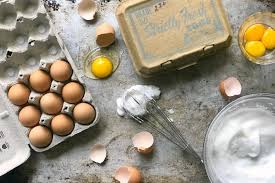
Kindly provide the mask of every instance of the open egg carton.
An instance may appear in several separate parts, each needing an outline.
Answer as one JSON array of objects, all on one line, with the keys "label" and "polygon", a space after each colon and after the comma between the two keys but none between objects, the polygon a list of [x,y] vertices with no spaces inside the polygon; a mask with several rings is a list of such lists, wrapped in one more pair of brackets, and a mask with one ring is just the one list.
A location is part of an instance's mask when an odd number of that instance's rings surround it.
[{"label": "open egg carton", "polygon": [[[97,124],[99,117],[98,109],[95,104],[80,75],[79,70],[69,54],[62,41],[54,32],[52,25],[41,0],[0,0],[0,71],[1,95],[2,105],[0,113],[1,119],[6,119],[8,123],[17,123],[10,125],[21,132],[13,134],[23,134],[24,142],[30,145],[32,149],[38,152],[45,151],[60,143],[70,137]],[[86,90],[81,102],[92,104],[96,112],[96,116],[92,124],[84,125],[74,122],[74,129],[68,136],[60,136],[53,134],[53,138],[50,145],[42,148],[38,148],[30,144],[28,136],[30,129],[21,125],[18,119],[18,114],[22,106],[14,106],[9,100],[7,94],[11,86],[17,83],[22,83],[30,88],[29,79],[31,73],[38,69],[48,73],[52,64],[55,60],[66,60],[71,65],[73,72],[70,81],[80,83]],[[40,99],[44,93],[38,93],[31,89],[28,104],[39,107]],[[48,92],[52,92],[61,96],[62,89],[65,83],[52,80],[51,86]],[[47,126],[50,130],[53,116],[42,112],[39,125]],[[65,114],[69,116],[73,119],[72,114],[75,104],[64,102],[62,107],[61,114]]]}]

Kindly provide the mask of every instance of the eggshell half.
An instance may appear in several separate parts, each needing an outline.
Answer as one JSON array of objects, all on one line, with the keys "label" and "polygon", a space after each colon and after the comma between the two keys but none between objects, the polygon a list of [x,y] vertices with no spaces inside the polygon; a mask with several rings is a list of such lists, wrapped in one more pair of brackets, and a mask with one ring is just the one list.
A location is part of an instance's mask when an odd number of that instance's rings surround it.
[{"label": "eggshell half", "polygon": [[93,20],[95,17],[95,15],[97,11],[97,6],[94,0],[82,0],[79,4],[78,8],[78,12],[81,17],[86,20]]},{"label": "eggshell half", "polygon": [[146,131],[142,131],[144,132],[141,132],[135,135],[132,139],[133,144],[135,148],[136,148],[138,152],[145,154],[152,152],[153,148],[154,139],[152,134]]},{"label": "eggshell half", "polygon": [[107,23],[104,23],[100,25],[96,28],[96,43],[101,47],[106,47],[112,44],[115,40],[115,31],[112,25],[111,25]]},{"label": "eggshell half", "polygon": [[242,90],[242,88],[241,84],[237,78],[233,77],[230,77],[220,82],[220,91],[222,95],[226,98],[227,98],[240,95]]},{"label": "eggshell half", "polygon": [[90,155],[90,159],[95,162],[100,164],[103,163],[106,158],[107,154],[107,152],[105,146],[100,144],[98,144],[94,145],[91,149]]},{"label": "eggshell half", "polygon": [[124,166],[117,169],[117,171],[115,173],[114,179],[120,182],[121,183],[140,183],[142,180],[142,176],[140,172],[136,167],[128,166]]}]

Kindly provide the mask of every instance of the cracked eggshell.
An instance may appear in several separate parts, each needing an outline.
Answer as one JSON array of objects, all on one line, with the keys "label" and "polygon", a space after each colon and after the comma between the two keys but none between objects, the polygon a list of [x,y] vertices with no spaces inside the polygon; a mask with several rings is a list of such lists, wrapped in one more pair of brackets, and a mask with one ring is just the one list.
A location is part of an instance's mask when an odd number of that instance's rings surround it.
[{"label": "cracked eggshell", "polygon": [[93,20],[95,17],[95,15],[97,11],[97,6],[95,1],[93,0],[82,0],[79,4],[78,8],[78,12],[81,17],[86,20]]},{"label": "cracked eggshell", "polygon": [[138,183],[142,182],[142,176],[140,172],[136,167],[128,166],[123,166],[116,170],[115,174],[114,179],[120,182],[121,183]]},{"label": "cracked eggshell", "polygon": [[242,90],[242,88],[241,84],[237,78],[233,77],[230,77],[220,82],[220,86],[219,86],[221,94],[226,98],[227,98],[240,95]]},{"label": "cracked eggshell", "polygon": [[94,145],[91,149],[90,154],[90,159],[95,162],[100,164],[104,162],[106,158],[107,154],[107,152],[105,146],[100,144],[98,144]]},{"label": "cracked eggshell", "polygon": [[96,28],[96,43],[101,47],[106,47],[112,44],[113,42],[114,44],[115,38],[115,32],[114,27],[110,24],[108,23],[104,23],[100,25]]},{"label": "cracked eggshell", "polygon": [[146,131],[142,131],[144,132],[141,132],[135,135],[132,139],[133,144],[136,149],[137,149],[137,151],[143,154],[147,154],[153,151],[153,149],[154,139],[152,134]]}]

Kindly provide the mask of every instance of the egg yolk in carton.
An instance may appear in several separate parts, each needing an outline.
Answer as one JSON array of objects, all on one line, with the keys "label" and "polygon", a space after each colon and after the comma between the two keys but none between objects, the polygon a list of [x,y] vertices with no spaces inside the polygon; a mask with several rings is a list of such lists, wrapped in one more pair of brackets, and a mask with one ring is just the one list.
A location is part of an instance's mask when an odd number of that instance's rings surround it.
[{"label": "egg yolk in carton", "polygon": [[[25,84],[21,83],[17,83],[10,87],[7,92],[9,100],[15,105],[21,107],[18,114],[18,118],[23,127],[30,128],[28,136],[31,144],[35,147],[40,148],[44,148],[50,145],[53,140],[53,135],[66,136],[72,133],[75,127],[75,122],[81,125],[87,125],[92,124],[96,117],[96,112],[95,107],[83,99],[85,94],[85,89],[83,85],[77,81],[73,81],[71,80],[73,73],[71,65],[67,61],[57,60],[51,64],[48,69],[44,69],[43,65],[39,67],[44,70],[39,69],[32,72],[29,77],[27,82]],[[56,86],[56,90],[52,89],[52,85]],[[39,101],[31,101],[35,99]]]}]

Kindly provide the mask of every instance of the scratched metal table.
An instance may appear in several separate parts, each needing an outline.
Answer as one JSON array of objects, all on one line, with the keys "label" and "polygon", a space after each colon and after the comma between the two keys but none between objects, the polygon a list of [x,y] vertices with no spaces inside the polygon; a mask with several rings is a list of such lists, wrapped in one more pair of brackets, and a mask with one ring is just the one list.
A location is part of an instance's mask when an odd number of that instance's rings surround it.
[{"label": "scratched metal table", "polygon": [[[134,165],[140,168],[144,176],[144,182],[163,183],[167,182],[176,183],[191,183],[209,182],[204,169],[199,163],[163,138],[156,134],[156,147],[154,153],[148,156],[142,156],[131,149],[131,137],[142,129],[137,124],[128,119],[119,118],[116,114],[116,98],[127,88],[135,84],[151,84],[159,86],[162,91],[162,96],[159,102],[161,106],[175,111],[171,116],[197,152],[202,153],[204,138],[208,125],[220,109],[227,104],[220,95],[218,88],[219,81],[229,76],[234,76],[239,78],[243,86],[243,95],[261,92],[275,92],[275,66],[258,66],[246,61],[238,48],[237,39],[238,30],[241,23],[248,15],[258,11],[275,11],[275,4],[274,0],[222,0],[233,30],[234,36],[232,44],[228,49],[219,52],[215,55],[202,60],[198,65],[180,72],[175,72],[155,78],[145,80],[136,75],[129,57],[120,35],[118,34],[118,44],[124,52],[120,66],[113,76],[106,80],[97,81],[87,80],[89,89],[93,95],[101,113],[101,120],[98,126],[88,130],[70,139],[56,147],[44,153],[37,153],[33,152],[28,161],[6,175],[0,178],[0,182],[31,182],[35,183],[42,182],[53,182],[57,183],[66,182],[113,182],[112,176],[118,167],[124,165]],[[51,15],[57,30],[60,34],[74,59],[81,61],[84,54],[95,46],[94,39],[95,25],[103,21],[115,24],[114,11],[119,0],[107,0],[100,2],[100,11],[95,22],[85,22],[77,14],[77,2],[60,0],[60,6],[58,11],[51,10]],[[106,144],[108,151],[108,157],[107,162],[100,166],[91,162],[88,157],[90,148],[95,143]]]}]

